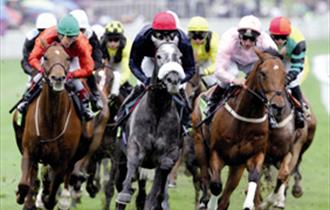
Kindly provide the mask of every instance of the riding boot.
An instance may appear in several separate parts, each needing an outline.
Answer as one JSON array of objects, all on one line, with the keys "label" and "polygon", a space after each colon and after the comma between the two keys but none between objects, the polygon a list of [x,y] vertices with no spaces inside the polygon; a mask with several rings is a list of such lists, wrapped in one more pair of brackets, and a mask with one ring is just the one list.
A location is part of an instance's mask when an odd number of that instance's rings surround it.
[{"label": "riding boot", "polygon": [[217,85],[209,99],[207,105],[207,109],[206,107],[205,113],[207,117],[211,115],[214,111],[223,95],[224,91],[225,90],[218,85]]},{"label": "riding boot", "polygon": [[92,75],[87,78],[87,82],[90,88],[91,94],[91,101],[92,109],[95,113],[96,112],[103,109],[103,103],[101,97],[101,96],[97,87],[96,84],[95,80],[94,75]]},{"label": "riding boot", "polygon": [[22,101],[18,104],[17,109],[20,113],[25,113],[27,110],[28,105],[31,100],[41,91],[42,86],[40,84],[36,84],[32,83],[31,86],[30,86],[26,89],[24,95],[23,93]]},{"label": "riding boot", "polygon": [[300,102],[300,106],[296,106],[295,109],[295,122],[296,128],[303,128],[305,123],[304,120],[304,115],[303,106],[305,106],[302,98],[302,94],[300,88],[300,86],[295,86],[297,87],[291,88],[291,92],[294,98],[295,98]]},{"label": "riding boot", "polygon": [[126,98],[120,107],[117,113],[117,114],[116,118],[115,118],[118,125],[121,124],[124,119],[129,115],[130,111],[130,109],[134,103],[131,103],[135,101],[135,100],[144,90],[145,89],[143,85],[137,85],[132,91]]},{"label": "riding boot", "polygon": [[87,91],[84,87],[83,89],[81,89],[78,93],[78,95],[82,105],[81,107],[82,109],[82,113],[85,120],[87,121],[91,120],[94,116],[94,114],[90,109],[89,103],[89,99]]}]

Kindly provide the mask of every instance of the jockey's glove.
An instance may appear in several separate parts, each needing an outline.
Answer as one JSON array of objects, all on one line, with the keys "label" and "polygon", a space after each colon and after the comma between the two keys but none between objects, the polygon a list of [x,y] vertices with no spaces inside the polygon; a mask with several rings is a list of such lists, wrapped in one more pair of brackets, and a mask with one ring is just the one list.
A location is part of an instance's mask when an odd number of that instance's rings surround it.
[{"label": "jockey's glove", "polygon": [[66,79],[67,80],[73,79],[74,78],[73,73],[74,72],[68,72]]},{"label": "jockey's glove", "polygon": [[300,72],[294,71],[289,71],[286,76],[285,81],[285,85],[287,85],[291,83],[292,81],[296,79],[299,73]]}]

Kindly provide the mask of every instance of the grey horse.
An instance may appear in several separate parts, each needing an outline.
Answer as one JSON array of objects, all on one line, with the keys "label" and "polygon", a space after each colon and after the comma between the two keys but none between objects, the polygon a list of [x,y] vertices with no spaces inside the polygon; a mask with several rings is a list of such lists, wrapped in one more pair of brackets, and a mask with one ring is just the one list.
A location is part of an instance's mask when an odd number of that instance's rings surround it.
[{"label": "grey horse", "polygon": [[125,209],[126,204],[130,202],[133,191],[131,185],[138,167],[142,167],[151,169],[155,168],[156,170],[152,188],[146,199],[144,206],[144,210],[158,210],[163,208],[161,204],[164,199],[167,177],[179,156],[180,138],[180,121],[177,109],[174,100],[172,100],[173,95],[178,94],[180,82],[185,76],[181,63],[182,54],[175,44],[165,43],[158,47],[155,57],[155,66],[151,80],[151,84],[146,89],[146,93],[141,99],[139,103],[132,113],[126,125],[127,137],[127,172],[126,177],[123,183],[123,189],[119,194],[117,198],[117,210]]}]

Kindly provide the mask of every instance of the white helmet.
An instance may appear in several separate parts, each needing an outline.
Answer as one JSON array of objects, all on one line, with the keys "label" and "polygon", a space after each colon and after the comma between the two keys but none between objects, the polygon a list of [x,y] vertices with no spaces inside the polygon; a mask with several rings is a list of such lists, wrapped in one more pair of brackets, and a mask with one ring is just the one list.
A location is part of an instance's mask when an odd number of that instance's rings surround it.
[{"label": "white helmet", "polygon": [[256,17],[252,15],[250,15],[242,17],[238,25],[238,31],[244,30],[245,29],[249,29],[254,31],[258,33],[259,35],[261,32],[261,24],[260,20]]},{"label": "white helmet", "polygon": [[36,28],[39,29],[45,29],[50,27],[58,25],[57,24],[57,20],[55,16],[56,15],[54,15],[50,13],[42,13],[38,15],[36,22]]},{"label": "white helmet", "polygon": [[171,14],[174,18],[175,19],[176,25],[179,29],[180,26],[180,21],[178,16],[177,13],[173,12],[175,11],[170,10],[166,10],[167,13]]},{"label": "white helmet", "polygon": [[100,24],[96,24],[92,26],[92,30],[94,31],[98,38],[100,40],[102,36],[105,32],[105,28],[101,25]]},{"label": "white helmet", "polygon": [[88,19],[86,12],[80,9],[78,9],[71,11],[70,14],[75,17],[78,22],[79,26],[81,29],[85,29],[90,27]]}]

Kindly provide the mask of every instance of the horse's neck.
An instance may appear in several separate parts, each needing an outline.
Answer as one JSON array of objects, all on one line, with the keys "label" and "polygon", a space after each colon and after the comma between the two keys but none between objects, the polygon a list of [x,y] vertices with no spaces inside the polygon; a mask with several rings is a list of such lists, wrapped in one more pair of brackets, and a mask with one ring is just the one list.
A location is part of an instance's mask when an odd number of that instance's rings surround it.
[{"label": "horse's neck", "polygon": [[63,124],[68,116],[69,109],[72,108],[70,104],[70,99],[68,93],[64,91],[57,93],[56,94],[53,90],[52,92],[50,88],[47,84],[45,84],[41,93],[40,98],[37,99],[40,100],[39,105],[37,105],[36,110],[39,114],[40,124],[46,125],[54,130],[63,129]]},{"label": "horse's neck", "polygon": [[241,95],[240,93],[237,99],[236,98],[236,103],[237,105],[235,110],[240,114],[244,115],[244,117],[258,118],[262,117],[265,113],[266,110],[265,105],[261,100],[246,90],[242,90]]},{"label": "horse's neck", "polygon": [[172,101],[172,96],[165,90],[167,89],[161,89],[155,88],[155,89],[148,91],[148,102],[152,110],[154,110],[155,113],[162,113],[170,108]]}]

